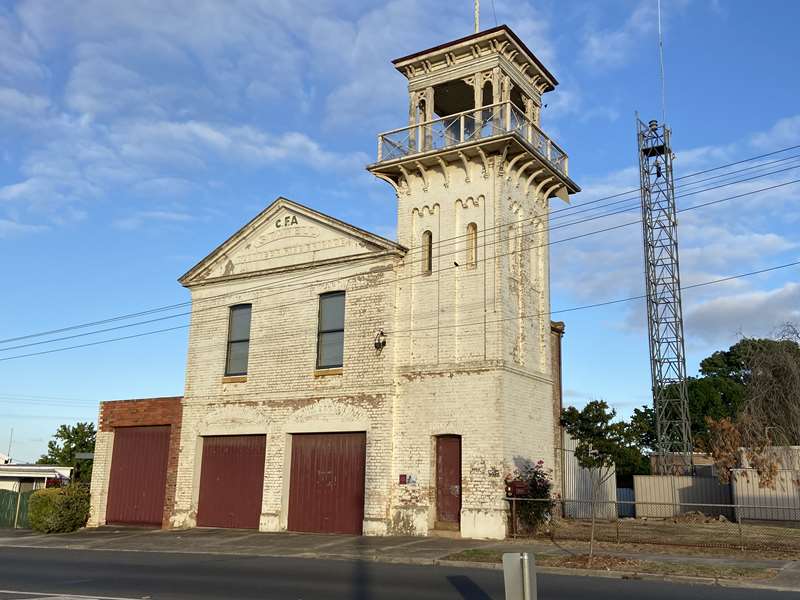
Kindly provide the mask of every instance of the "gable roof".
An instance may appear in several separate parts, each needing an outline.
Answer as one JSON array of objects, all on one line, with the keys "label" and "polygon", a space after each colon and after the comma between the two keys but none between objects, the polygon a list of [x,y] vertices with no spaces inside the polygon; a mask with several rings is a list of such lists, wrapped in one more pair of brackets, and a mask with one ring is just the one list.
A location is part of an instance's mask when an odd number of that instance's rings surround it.
[{"label": "gable roof", "polygon": [[188,284],[217,258],[233,249],[254,230],[267,220],[269,216],[283,208],[288,208],[311,219],[319,221],[328,226],[353,237],[358,238],[389,253],[404,254],[408,251],[404,246],[386,238],[369,232],[284,197],[279,196],[263,210],[184,274],[177,280],[184,286]]}]

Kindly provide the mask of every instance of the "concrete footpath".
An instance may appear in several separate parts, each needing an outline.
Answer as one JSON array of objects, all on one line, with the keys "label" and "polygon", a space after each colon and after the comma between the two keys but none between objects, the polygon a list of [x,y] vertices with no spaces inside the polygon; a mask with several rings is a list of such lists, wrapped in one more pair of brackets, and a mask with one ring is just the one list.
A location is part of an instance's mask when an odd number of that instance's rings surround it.
[{"label": "concrete footpath", "polygon": [[[470,549],[479,549],[502,552],[530,552],[536,555],[573,555],[580,546],[557,545],[547,541],[513,540],[499,542],[435,537],[370,537],[342,535],[292,533],[264,533],[246,530],[214,529],[162,530],[110,527],[105,527],[66,534],[44,535],[25,530],[0,530],[0,547],[139,552],[234,555],[268,557],[356,560],[403,564],[463,566],[496,569],[498,564],[451,562],[445,557]],[[626,553],[623,546],[619,552],[605,548],[598,553],[647,561],[758,569],[774,569],[779,572],[775,577],[764,580],[719,580],[711,578],[637,574],[636,579],[652,579],[800,592],[800,562],[785,560],[764,560],[732,555],[717,557],[639,552]],[[631,573],[552,567],[540,567],[539,571],[545,573],[631,578]]]}]

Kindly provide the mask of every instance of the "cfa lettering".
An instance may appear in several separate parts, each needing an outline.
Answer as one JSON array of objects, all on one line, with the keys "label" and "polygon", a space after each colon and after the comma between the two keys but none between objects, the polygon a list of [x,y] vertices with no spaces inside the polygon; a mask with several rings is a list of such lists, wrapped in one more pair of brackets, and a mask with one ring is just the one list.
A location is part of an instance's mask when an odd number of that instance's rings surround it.
[{"label": "cfa lettering", "polygon": [[290,216],[286,215],[283,220],[279,219],[276,222],[276,228],[279,228],[299,224],[295,215]]}]

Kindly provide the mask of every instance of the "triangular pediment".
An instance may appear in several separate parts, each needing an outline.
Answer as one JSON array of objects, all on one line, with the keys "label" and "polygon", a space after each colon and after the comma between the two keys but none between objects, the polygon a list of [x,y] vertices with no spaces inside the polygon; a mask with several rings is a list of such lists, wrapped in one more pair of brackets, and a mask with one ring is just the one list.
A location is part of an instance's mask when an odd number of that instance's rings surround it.
[{"label": "triangular pediment", "polygon": [[179,280],[185,287],[220,279],[235,278],[264,272],[317,264],[327,264],[377,254],[405,254],[405,249],[395,242],[365,231],[285,198],[278,198],[263,211],[202,260]]}]

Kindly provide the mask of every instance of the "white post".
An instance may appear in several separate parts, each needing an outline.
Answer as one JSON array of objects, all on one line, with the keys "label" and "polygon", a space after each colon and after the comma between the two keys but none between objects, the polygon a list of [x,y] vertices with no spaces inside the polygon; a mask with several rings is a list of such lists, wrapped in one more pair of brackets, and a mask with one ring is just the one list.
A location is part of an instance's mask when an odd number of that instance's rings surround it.
[{"label": "white post", "polygon": [[18,522],[19,514],[21,499],[21,478],[17,483],[18,491],[15,515],[13,528],[16,529],[18,526]]},{"label": "white post", "polygon": [[505,600],[537,600],[537,587],[534,557],[526,553],[504,553],[502,558],[503,564],[505,595]]}]

